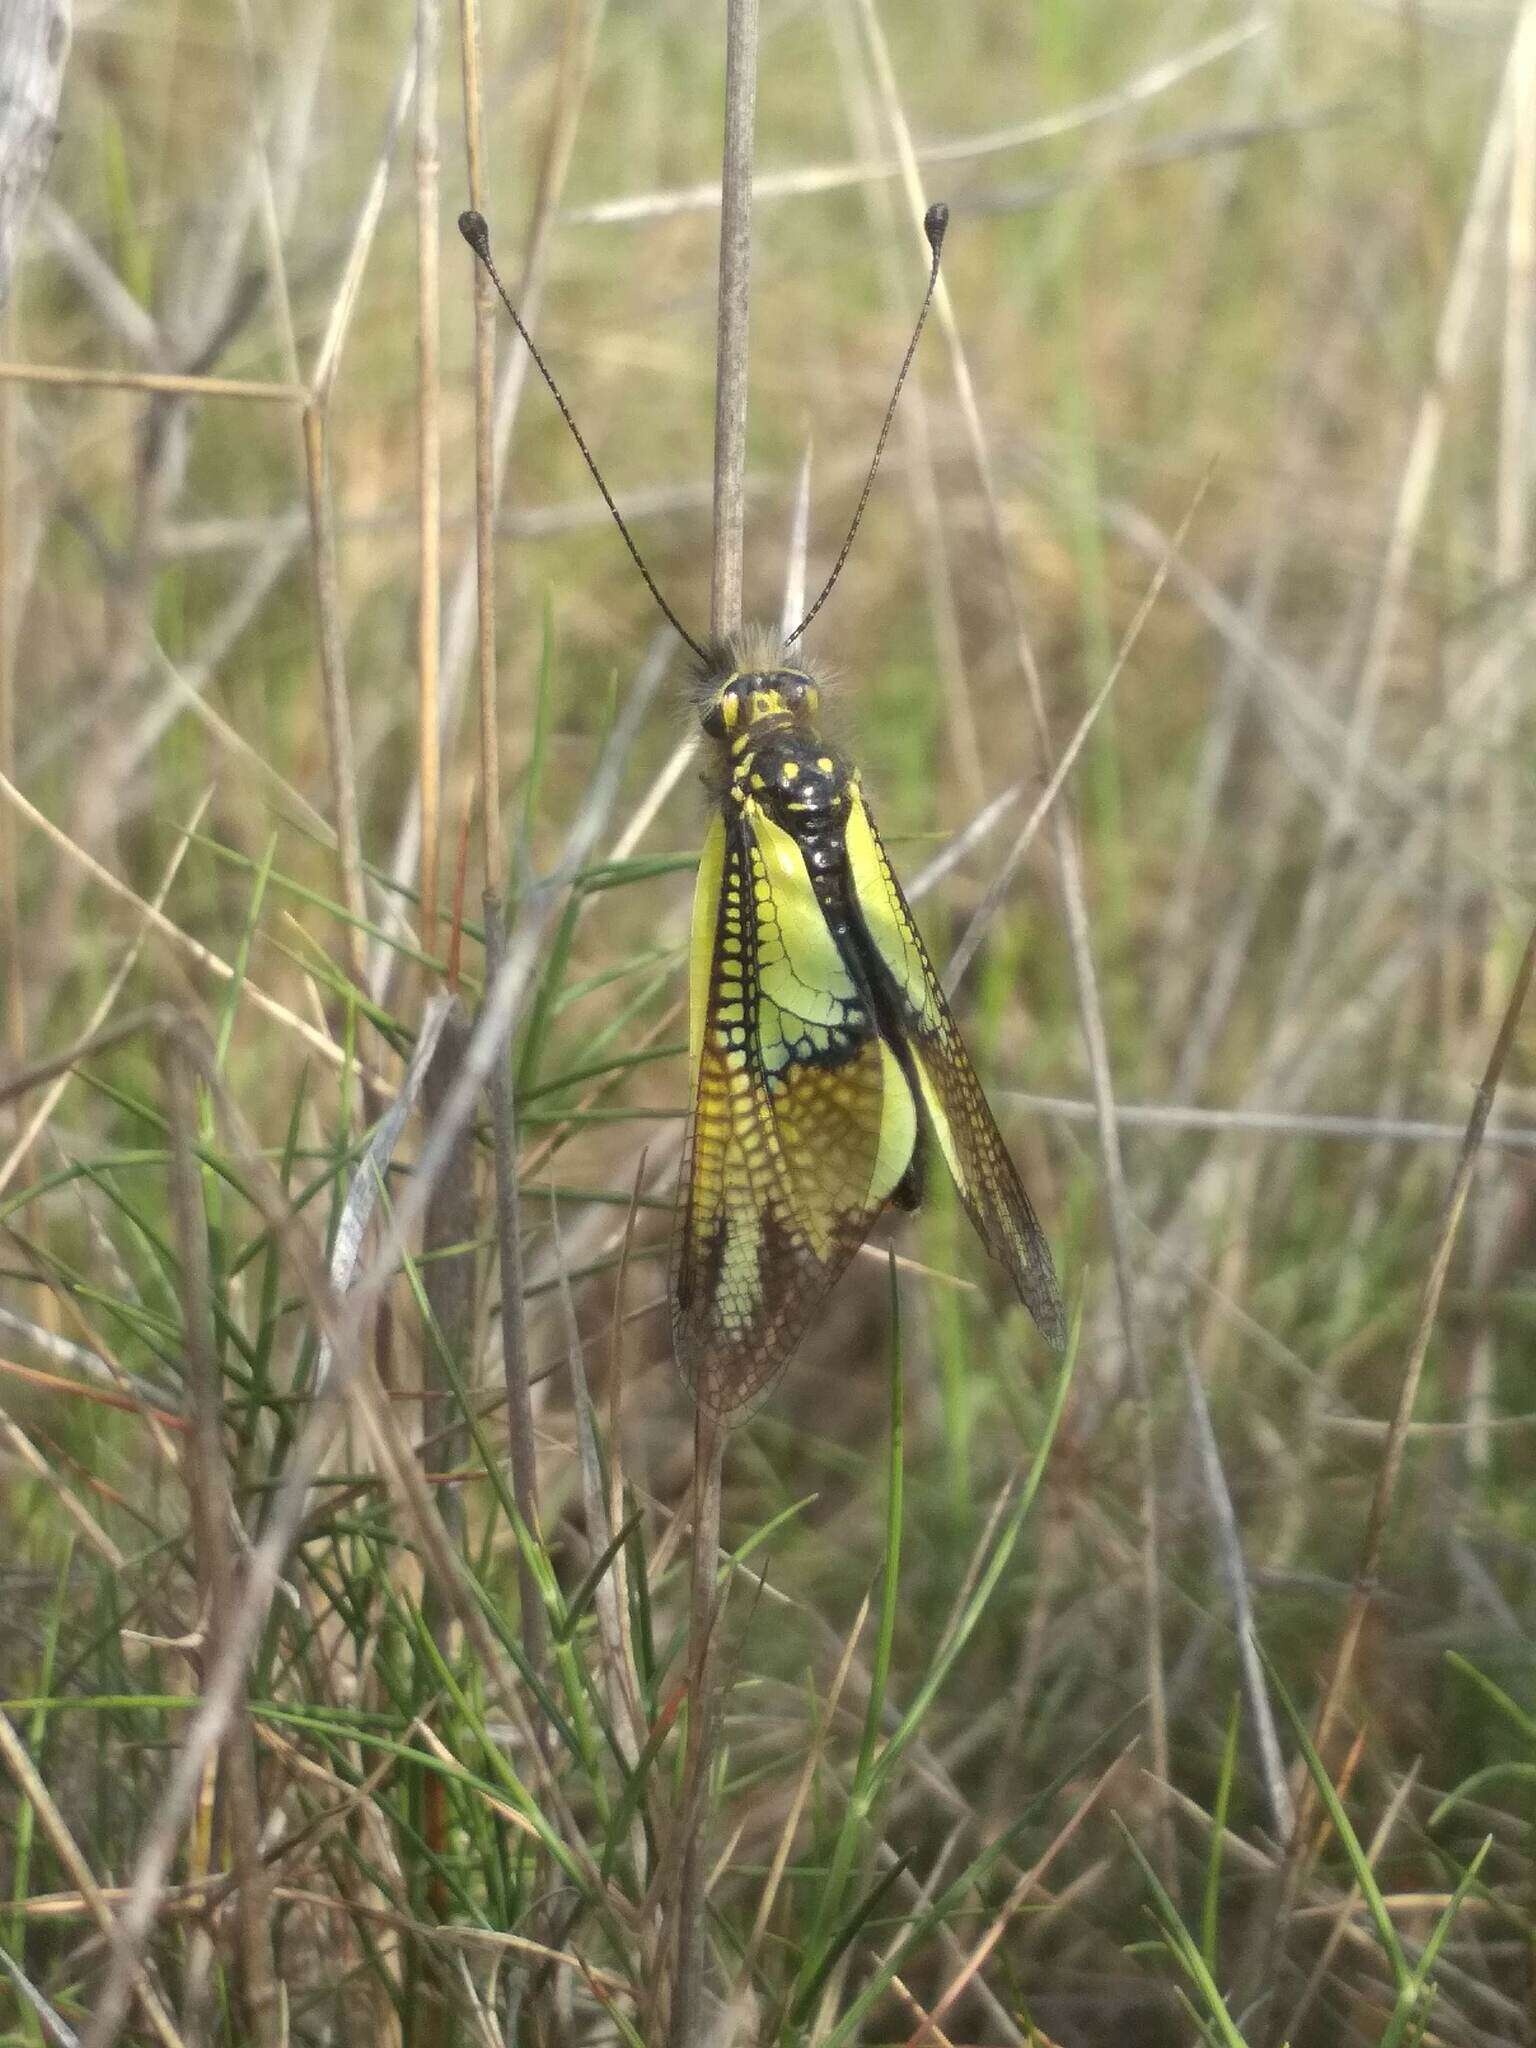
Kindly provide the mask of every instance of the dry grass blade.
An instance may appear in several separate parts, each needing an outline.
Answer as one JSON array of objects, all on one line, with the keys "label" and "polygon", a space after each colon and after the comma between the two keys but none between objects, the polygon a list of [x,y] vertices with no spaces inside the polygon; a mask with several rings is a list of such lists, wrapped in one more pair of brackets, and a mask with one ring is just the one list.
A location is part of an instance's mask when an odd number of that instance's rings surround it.
[{"label": "dry grass blade", "polygon": [[340,589],[326,414],[318,402],[303,413],[303,431],[322,690],[325,710],[342,899],[349,916],[343,930],[352,979],[361,988],[366,970],[363,924],[367,909],[364,893],[356,767],[346,680]]},{"label": "dry grass blade", "polygon": [[[591,74],[605,0],[566,0],[561,24],[560,56],[520,278],[513,289],[526,325],[537,330],[551,254],[558,204],[574,157],[579,119]],[[442,732],[452,731],[472,656],[484,642],[479,545],[471,546],[465,555],[447,602],[439,668],[439,721]],[[479,341],[476,339],[477,412],[492,421],[489,435],[490,486],[487,496],[498,506],[510,475],[510,445],[531,363],[522,346],[508,350],[499,385],[488,400],[477,380],[484,375]],[[474,0],[461,5],[461,43],[468,190],[471,205],[483,213],[488,206],[480,98],[480,12]],[[410,886],[420,855],[420,792],[413,791],[403,813],[388,870],[400,887]],[[375,949],[369,986],[381,991],[392,968],[394,956],[385,948]],[[491,307],[491,283],[477,263],[475,292]],[[485,459],[485,436],[477,433],[477,464]],[[477,475],[477,503],[482,489]]]},{"label": "dry grass blade", "polygon": [[[1301,1142],[1321,1139],[1347,1143],[1411,1146],[1463,1144],[1466,1126],[1415,1119],[1236,1108],[1206,1108],[1190,1103],[1117,1103],[1117,1116],[1123,1125],[1151,1130],[1250,1133],[1286,1137]],[[1006,1090],[1008,1098],[1027,1108],[1071,1122],[1093,1122],[1097,1106],[1089,1100]],[[1501,1125],[1484,1131],[1483,1150],[1506,1150],[1518,1153],[1536,1150],[1536,1129]]]},{"label": "dry grass blade", "polygon": [[78,2037],[57,2011],[25,1975],[16,1961],[0,1947],[0,1962],[24,2001],[30,2008],[54,2048],[78,2048]]},{"label": "dry grass blade", "polygon": [[301,405],[309,403],[310,393],[304,385],[224,378],[186,373],[97,370],[0,360],[0,382],[141,392],[197,398],[226,399]]},{"label": "dry grass blade", "polygon": [[310,403],[323,409],[330,397],[381,218],[395,146],[417,82],[418,49],[413,38],[400,72],[386,119],[385,131],[359,211],[346,261],[311,375]]},{"label": "dry grass blade", "polygon": [[[1269,20],[1257,14],[1178,55],[1150,65],[1115,90],[1051,115],[921,147],[913,153],[918,164],[959,163],[1052,141],[1099,122],[1117,119],[1171,90],[1198,71],[1219,62],[1270,31]],[[750,191],[754,200],[807,197],[878,181],[901,180],[906,174],[905,153],[888,158],[754,174]],[[673,191],[625,197],[570,209],[564,217],[569,224],[609,225],[639,222],[691,211],[712,211],[722,204],[722,185],[711,182]]]},{"label": "dry grass blade", "polygon": [[1222,1465],[1199,1368],[1187,1346],[1182,1353],[1199,1463],[1232,1607],[1243,1690],[1258,1747],[1262,1779],[1269,1805],[1272,1829],[1278,1842],[1288,1840],[1294,1823],[1294,1808],[1284,1771],[1279,1742],[1258,1653],[1250,1589],[1238,1525]]}]

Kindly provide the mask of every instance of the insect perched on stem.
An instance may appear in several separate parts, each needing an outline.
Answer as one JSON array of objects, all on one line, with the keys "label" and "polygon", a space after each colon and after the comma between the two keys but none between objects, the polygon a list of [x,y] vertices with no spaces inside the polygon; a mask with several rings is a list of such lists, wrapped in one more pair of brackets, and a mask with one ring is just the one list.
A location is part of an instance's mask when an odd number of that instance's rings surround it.
[{"label": "insect perched on stem", "polygon": [[690,961],[691,1112],[674,1235],[670,1292],[676,1361],[700,1403],[723,1418],[750,1410],[772,1386],[828,1293],[885,1208],[919,1206],[931,1151],[938,1148],[983,1244],[1004,1265],[1047,1342],[1063,1347],[1065,1322],[1049,1248],[1000,1133],[872,818],[858,772],[820,733],[817,674],[795,646],[832,591],[854,541],[936,286],[947,208],[933,206],[924,222],[932,256],[928,285],[846,539],[822,590],[799,625],[785,637],[751,630],[708,648],[687,632],[653,581],[562,397],[497,276],[482,216],[462,214],[460,229],[488,271],[553,395],[658,606],[696,655],[695,701],[712,758],[708,782],[715,809],[698,870]]}]

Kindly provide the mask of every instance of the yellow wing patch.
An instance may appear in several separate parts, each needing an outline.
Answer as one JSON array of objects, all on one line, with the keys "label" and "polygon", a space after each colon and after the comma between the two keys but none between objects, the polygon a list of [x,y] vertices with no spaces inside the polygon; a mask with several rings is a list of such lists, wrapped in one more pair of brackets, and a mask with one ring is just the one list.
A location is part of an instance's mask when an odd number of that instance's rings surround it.
[{"label": "yellow wing patch", "polygon": [[1008,1268],[1021,1297],[1047,1341],[1059,1349],[1065,1347],[1065,1318],[1049,1248],[998,1128],[905,899],[858,788],[851,793],[846,842],[853,891],[868,942],[870,975],[882,978],[895,1007],[924,1108],[966,1210],[988,1250]]},{"label": "yellow wing patch", "polygon": [[908,1169],[916,1140],[918,1114],[901,1062],[877,1034],[865,991],[827,922],[798,843],[753,801],[712,829],[700,871],[693,937],[695,1094],[673,1259],[674,1344],[681,1369],[701,1402],[721,1415],[747,1410],[771,1387],[820,1304]]}]

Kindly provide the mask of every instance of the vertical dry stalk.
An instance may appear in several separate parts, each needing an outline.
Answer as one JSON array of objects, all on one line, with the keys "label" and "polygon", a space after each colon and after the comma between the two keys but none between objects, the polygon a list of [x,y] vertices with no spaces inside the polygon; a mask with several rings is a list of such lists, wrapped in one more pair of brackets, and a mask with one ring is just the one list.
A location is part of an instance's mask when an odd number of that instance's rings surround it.
[{"label": "vertical dry stalk", "polygon": [[[741,626],[744,541],[744,491],[750,287],[750,241],[758,30],[758,0],[728,0],[718,308],[711,637],[716,643]],[[681,1821],[686,1833],[679,1875],[677,1950],[672,2001],[672,2038],[687,2048],[704,2038],[703,1997],[707,1799],[714,1712],[712,1673],[725,1425],[700,1406],[695,1418],[691,1570],[689,1714]]]},{"label": "vertical dry stalk", "polygon": [[318,643],[343,901],[349,916],[344,933],[349,973],[360,988],[366,965],[361,921],[365,915],[355,768],[349,704],[347,700],[334,517],[330,484],[327,420],[323,402],[315,401],[303,410],[303,430],[312,568],[317,612]]},{"label": "vertical dry stalk", "polygon": [[[1533,924],[1470,1115],[1457,1164],[1443,1206],[1436,1243],[1425,1280],[1400,1387],[1366,1521],[1360,1559],[1340,1642],[1315,1724],[1314,1745],[1326,1764],[1374,1594],[1406,1453],[1407,1441],[1430,1341],[1488,1121],[1536,964],[1536,928]],[[1278,1887],[1278,1903],[1269,1931],[1259,1984],[1270,1985],[1298,1890],[1318,1804],[1310,1777],[1302,1785]]]},{"label": "vertical dry stalk", "polygon": [[[504,962],[506,934],[501,891],[506,856],[500,809],[499,711],[496,676],[494,559],[496,492],[494,449],[494,390],[495,298],[485,267],[475,262],[473,269],[476,462],[476,525],[486,990],[498,986]],[[497,1243],[501,1290],[501,1335],[514,1502],[528,1538],[537,1532],[537,1472],[525,1330],[516,1129],[509,1050],[503,1045],[490,1071]],[[469,196],[478,211],[484,198],[478,0],[461,0],[462,68]],[[542,1662],[546,1638],[544,1609],[532,1568],[519,1543],[518,1558],[521,1633],[529,1664]]]},{"label": "vertical dry stalk", "polygon": [[[185,1476],[191,1502],[194,1555],[204,1634],[204,1669],[216,1661],[238,1593],[230,1533],[235,1513],[224,1446],[221,1375],[215,1346],[212,1288],[200,1171],[193,1147],[197,1115],[195,1080],[179,1048],[169,1050],[170,1194],[179,1263],[192,1425],[187,1438]],[[224,1821],[228,1839],[242,1986],[250,2037],[257,2048],[279,2048],[281,2031],[275,1962],[268,1926],[269,1885],[260,1851],[261,1814],[243,1672],[238,1680],[221,1749]]]},{"label": "vertical dry stalk", "polygon": [[441,789],[438,696],[441,601],[441,515],[439,143],[438,77],[441,34],[441,0],[417,0],[416,182],[418,266],[417,403],[418,439],[418,747],[421,827],[420,924],[422,949],[433,957],[437,947]]},{"label": "vertical dry stalk", "polygon": [[728,0],[718,306],[711,607],[711,634],[716,641],[739,628],[742,617],[742,573],[744,549],[744,492],[750,280],[751,186],[753,162],[758,24],[757,0]]},{"label": "vertical dry stalk", "polygon": [[[467,1384],[473,1325],[476,1259],[467,1247],[476,1235],[475,1140],[471,1125],[460,1130],[433,1187],[423,1223],[423,1286],[434,1329],[427,1333],[422,1356],[422,1438],[436,1464],[451,1475],[435,1489],[435,1503],[450,1545],[462,1555],[466,1529],[462,1485],[457,1473],[467,1457],[468,1429],[458,1415],[456,1383]],[[423,1083],[422,1109],[429,1123],[434,1119],[462,1065],[472,1026],[463,1005],[454,999]],[[430,1577],[422,1590],[422,1621],[442,1660],[453,1666],[461,1636],[442,1586]],[[423,1836],[434,1857],[445,1858],[449,1848],[447,1788],[441,1774],[426,1772],[423,1785]],[[422,2048],[429,2048],[448,2039],[447,2015],[440,1998],[426,2000],[420,2020]],[[450,1895],[441,1875],[435,1871],[428,1892],[429,1909],[440,1921],[450,1914]]]},{"label": "vertical dry stalk", "polygon": [[[0,776],[13,781],[16,772],[14,672],[15,621],[12,609],[17,593],[14,569],[16,525],[13,502],[16,478],[15,396],[10,386],[0,386]],[[18,838],[15,815],[9,805],[0,807],[0,962],[4,963],[3,1017],[0,1021],[0,1041],[13,1067],[21,1068],[25,1046],[23,965],[17,868]],[[7,317],[2,331],[8,339],[11,321]]]}]

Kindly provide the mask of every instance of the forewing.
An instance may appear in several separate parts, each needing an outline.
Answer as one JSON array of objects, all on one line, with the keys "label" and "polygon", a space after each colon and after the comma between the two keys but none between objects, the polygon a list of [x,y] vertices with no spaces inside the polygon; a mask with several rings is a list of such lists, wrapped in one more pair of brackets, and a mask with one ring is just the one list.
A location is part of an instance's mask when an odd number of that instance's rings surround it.
[{"label": "forewing", "polygon": [[973,1067],[910,910],[860,793],[853,791],[847,833],[849,870],[871,976],[881,981],[899,1017],[923,1107],[970,1218],[989,1251],[1009,1270],[1018,1292],[1044,1336],[1057,1350],[1065,1347],[1065,1319],[1050,1250]]},{"label": "forewing", "polygon": [[910,1162],[916,1131],[916,1110],[901,1065],[876,1032],[857,963],[846,957],[830,927],[796,841],[752,802],[713,827],[700,872],[693,945],[695,1094],[674,1244],[673,1341],[680,1368],[701,1403],[723,1416],[746,1410],[765,1395]]}]

